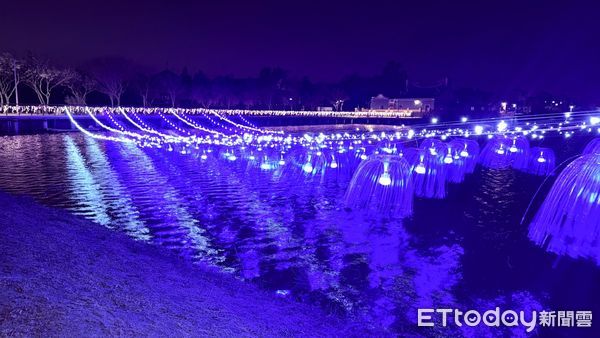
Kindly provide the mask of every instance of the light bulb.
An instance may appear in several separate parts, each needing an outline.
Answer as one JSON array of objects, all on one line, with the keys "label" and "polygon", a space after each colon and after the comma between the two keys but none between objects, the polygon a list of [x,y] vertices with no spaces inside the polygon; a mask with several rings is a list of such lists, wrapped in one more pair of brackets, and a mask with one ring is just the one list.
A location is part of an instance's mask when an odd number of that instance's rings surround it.
[{"label": "light bulb", "polygon": [[426,170],[426,169],[423,163],[420,163],[416,166],[415,171],[418,174],[425,174]]},{"label": "light bulb", "polygon": [[540,163],[545,163],[546,161],[546,159],[542,157],[540,157],[536,160]]},{"label": "light bulb", "polygon": [[514,145],[510,147],[509,150],[511,153],[514,153],[518,151],[517,147],[515,147]]},{"label": "light bulb", "polygon": [[365,154],[361,154],[361,157],[360,155],[361,160],[366,160],[367,159],[367,155]]},{"label": "light bulb", "polygon": [[463,157],[468,157],[469,155],[469,153],[465,150],[464,150],[460,152],[460,156]]},{"label": "light bulb", "polygon": [[507,130],[508,124],[504,121],[500,121],[497,125],[497,129],[499,132],[503,132]]},{"label": "light bulb", "polygon": [[388,172],[384,172],[379,178],[377,182],[383,186],[389,186],[391,183],[391,178]]},{"label": "light bulb", "polygon": [[334,169],[338,167],[338,165],[336,161],[333,161],[330,165],[330,167]]},{"label": "light bulb", "polygon": [[505,150],[502,144],[501,143],[499,149],[496,150],[496,153],[500,155],[504,155],[505,154]]},{"label": "light bulb", "polygon": [[453,163],[453,160],[451,155],[449,154],[445,156],[444,161],[445,164],[449,164]]},{"label": "light bulb", "polygon": [[302,168],[305,173],[312,173],[313,169],[312,163],[308,162],[304,164]]}]

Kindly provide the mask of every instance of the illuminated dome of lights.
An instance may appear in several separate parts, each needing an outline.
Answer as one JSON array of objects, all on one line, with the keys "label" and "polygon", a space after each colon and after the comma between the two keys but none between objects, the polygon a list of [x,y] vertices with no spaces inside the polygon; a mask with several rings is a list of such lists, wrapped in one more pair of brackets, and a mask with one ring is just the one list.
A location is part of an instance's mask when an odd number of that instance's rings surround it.
[{"label": "illuminated dome of lights", "polygon": [[550,175],[554,170],[556,166],[556,160],[555,155],[553,150],[549,148],[538,147],[530,148],[530,153],[527,168],[527,172],[535,175],[544,176]]},{"label": "illuminated dome of lights", "polygon": [[418,197],[440,199],[446,197],[446,180],[447,168],[452,162],[444,161],[447,157],[447,146],[442,142],[438,142],[433,146],[434,143],[429,143],[426,147],[420,148],[409,148],[404,151],[404,155],[411,167],[415,188],[415,195]]},{"label": "illuminated dome of lights", "polygon": [[561,255],[566,255],[575,258],[584,258],[591,259],[600,265],[600,210],[598,206],[600,202],[600,154],[586,154],[576,159],[565,168],[558,177],[530,225],[529,232],[529,237],[537,244],[544,247],[549,251]]},{"label": "illuminated dome of lights", "polygon": [[404,217],[410,215],[412,211],[413,188],[413,184],[410,166],[403,157],[395,155],[372,155],[361,163],[358,167],[350,183],[345,196],[345,205],[351,209],[362,209],[373,214],[389,217]]},{"label": "illuminated dome of lights", "polygon": [[529,154],[529,142],[524,136],[515,136],[509,137],[505,135],[500,135],[494,137],[487,142],[481,153],[480,162],[485,167],[496,169],[511,167],[518,170],[525,170],[527,166]]}]

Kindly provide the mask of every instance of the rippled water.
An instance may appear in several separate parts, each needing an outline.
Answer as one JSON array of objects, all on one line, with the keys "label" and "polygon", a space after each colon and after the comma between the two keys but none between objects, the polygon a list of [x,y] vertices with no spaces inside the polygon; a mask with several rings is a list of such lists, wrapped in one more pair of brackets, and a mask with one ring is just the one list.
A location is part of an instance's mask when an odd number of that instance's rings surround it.
[{"label": "rippled water", "polygon": [[[398,333],[416,332],[433,336],[507,334],[504,330],[483,331],[448,329],[416,330],[416,309],[420,307],[475,309],[487,310],[497,307],[520,309],[589,310],[600,298],[598,269],[590,263],[557,258],[528,242],[526,226],[519,221],[543,179],[511,170],[489,170],[480,168],[462,184],[450,185],[448,197],[443,200],[416,200],[414,216],[406,220],[377,219],[344,209],[340,204],[350,178],[346,175],[310,178],[290,172],[264,172],[241,161],[234,162],[213,160],[202,162],[197,158],[159,149],[140,149],[131,145],[103,142],[77,134],[13,136],[0,138],[0,189],[13,193],[30,195],[45,204],[66,209],[138,239],[173,248],[186,258],[207,263],[281,294],[319,304],[329,311],[363,318]],[[579,150],[579,143],[562,147],[563,157]],[[523,328],[512,329],[511,334],[522,334]]]}]

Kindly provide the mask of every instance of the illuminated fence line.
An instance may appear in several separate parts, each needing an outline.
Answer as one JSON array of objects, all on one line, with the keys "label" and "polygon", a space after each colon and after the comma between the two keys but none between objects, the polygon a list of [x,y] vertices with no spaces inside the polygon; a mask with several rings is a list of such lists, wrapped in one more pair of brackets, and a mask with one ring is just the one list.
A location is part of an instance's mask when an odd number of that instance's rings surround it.
[{"label": "illuminated fence line", "polygon": [[[189,108],[148,108],[130,107],[124,108],[102,107],[72,106],[2,106],[3,113],[13,115],[64,115],[64,109],[69,109],[71,115],[85,115],[89,110],[98,116],[110,111],[114,114],[121,114],[120,109],[144,115],[160,114],[177,115],[181,114],[185,115],[216,116],[224,122],[238,128],[262,132],[270,132],[255,126],[242,116],[267,117],[303,117],[361,119],[377,118],[402,120],[402,118],[390,112],[366,112],[362,111],[350,112],[315,111],[292,111],[270,110],[244,110]],[[433,118],[425,123],[410,124],[412,128],[430,127],[443,128],[461,127],[478,124],[495,124],[501,121],[508,121],[512,124],[521,124],[534,123],[541,120],[562,119],[564,125],[571,124],[600,114],[600,110],[594,111],[578,111],[516,116],[481,118],[470,118],[464,117],[459,121],[441,121],[437,118]],[[229,117],[237,117],[243,118],[244,124],[234,123]],[[600,122],[598,117],[596,123]]]},{"label": "illuminated fence line", "polygon": [[[304,116],[308,117],[313,116],[319,117],[348,118],[407,118],[404,116],[400,116],[394,112],[382,111],[308,111],[286,110],[255,110],[233,109],[180,108],[170,108],[152,107],[148,108],[136,107],[121,107],[127,110],[134,110],[139,112],[152,113],[159,111],[177,110],[186,114],[201,114],[213,111],[223,115],[262,116]],[[79,106],[1,106],[2,113],[9,114],[34,115],[41,114],[62,114],[61,108],[68,107],[72,115],[85,114],[85,109],[102,110],[118,110],[120,107],[101,107]],[[490,120],[507,119],[517,119],[521,120],[539,117],[544,117],[568,115],[573,117],[583,112],[579,111],[571,112],[547,113],[542,114],[510,116],[489,118]],[[250,122],[244,121],[250,127],[254,127]],[[482,121],[487,119],[480,119],[477,121]],[[466,119],[465,122],[472,119]]]},{"label": "illuminated fence line", "polygon": [[[288,116],[305,117],[320,117],[343,118],[390,118],[397,119],[406,117],[401,116],[394,112],[338,111],[300,111],[278,110],[242,110],[220,109],[188,108],[177,108],[177,110],[186,114],[203,114],[216,112],[221,115],[227,115],[234,116],[238,115],[257,116],[275,116],[284,117]],[[71,115],[80,115],[85,114],[85,109],[90,109],[99,111],[108,109],[117,111],[118,107],[96,107],[74,106],[3,106],[2,110],[5,114],[18,115],[63,115],[62,108],[69,107]],[[127,107],[124,109],[143,111],[150,114],[155,113],[159,111],[164,112],[174,108],[147,108]],[[246,127],[255,128],[252,124],[245,121],[248,125]]]},{"label": "illuminated fence line", "polygon": [[[449,137],[465,137],[485,135],[489,137],[500,134],[521,135],[542,139],[547,132],[557,133],[567,138],[578,132],[600,132],[600,111],[583,111],[579,112],[556,113],[507,119],[499,118],[477,119],[459,123],[453,122],[393,126],[389,128],[400,128],[398,136],[409,140],[436,137],[440,137],[444,140]],[[34,114],[39,111],[55,115],[63,115],[66,109],[72,115],[89,115],[97,122],[96,116],[104,116],[112,120],[119,115],[133,114],[137,117],[157,115],[175,130],[186,136],[191,136],[188,128],[183,129],[176,125],[167,118],[169,114],[181,122],[181,117],[186,118],[192,122],[191,115],[204,116],[208,121],[216,126],[233,134],[242,135],[251,131],[248,127],[229,123],[223,119],[218,119],[219,116],[238,116],[242,112],[249,114],[263,115],[270,113],[293,114],[297,113],[303,115],[312,113],[325,114],[330,114],[333,112],[248,111],[236,110],[219,110],[219,115],[215,114],[213,110],[205,109],[144,108],[117,108],[72,106],[54,107],[24,106],[10,108]],[[139,130],[147,133],[146,127],[138,125]],[[204,128],[204,131],[215,133],[215,129]],[[374,132],[373,128],[367,127],[368,134]],[[356,138],[358,133],[343,138]],[[189,126],[198,123],[183,123]],[[126,110],[127,114],[122,114],[122,109]],[[352,114],[363,114],[363,112],[356,112]],[[185,114],[190,114],[188,118]]]}]

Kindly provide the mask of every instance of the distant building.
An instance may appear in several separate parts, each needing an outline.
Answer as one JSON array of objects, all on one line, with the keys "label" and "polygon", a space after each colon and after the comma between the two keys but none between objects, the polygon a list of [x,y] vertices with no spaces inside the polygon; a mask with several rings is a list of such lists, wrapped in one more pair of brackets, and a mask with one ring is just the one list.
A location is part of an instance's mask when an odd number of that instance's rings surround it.
[{"label": "distant building", "polygon": [[499,115],[502,117],[513,117],[523,115],[531,114],[532,110],[532,106],[522,101],[516,102],[508,102],[504,101],[500,103],[499,110]]},{"label": "distant building", "polygon": [[333,107],[327,106],[319,106],[318,108],[317,106],[317,111],[333,111]]},{"label": "distant building", "polygon": [[381,112],[390,112],[391,115],[395,115],[401,117],[423,117],[434,110],[434,98],[388,98],[380,94],[380,95],[371,98],[370,111]]}]

